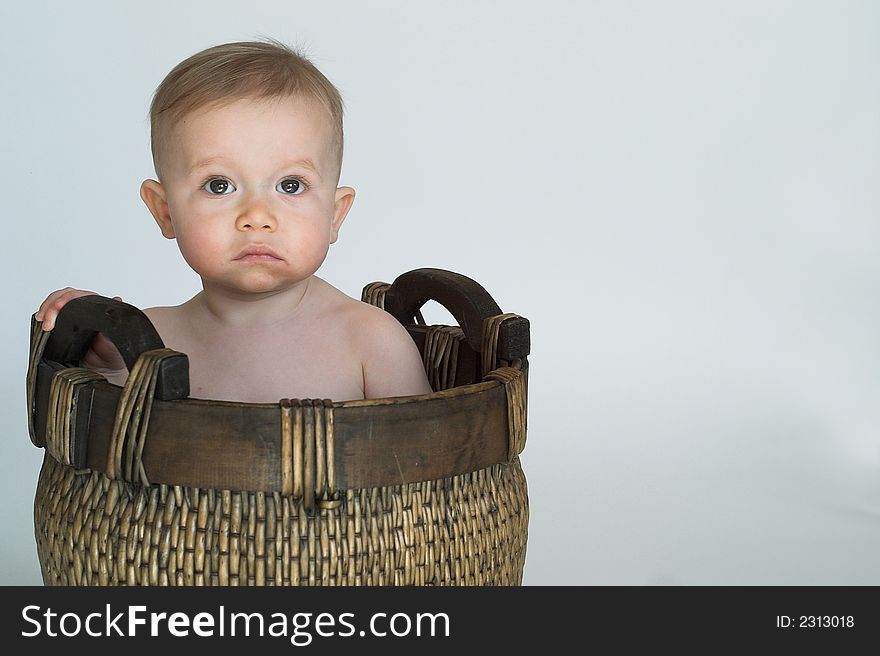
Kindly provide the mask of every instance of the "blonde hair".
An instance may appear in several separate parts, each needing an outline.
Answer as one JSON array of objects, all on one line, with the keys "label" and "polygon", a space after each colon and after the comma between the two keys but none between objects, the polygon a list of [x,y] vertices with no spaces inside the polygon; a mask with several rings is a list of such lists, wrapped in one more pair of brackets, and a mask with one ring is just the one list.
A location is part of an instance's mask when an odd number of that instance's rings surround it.
[{"label": "blonde hair", "polygon": [[343,102],[339,91],[304,55],[274,39],[266,37],[265,41],[236,42],[217,45],[198,52],[176,65],[165,77],[154,93],[150,108],[151,150],[155,169],[161,183],[163,174],[163,154],[167,151],[174,125],[191,113],[205,107],[217,108],[242,99],[282,99],[294,96],[316,101],[325,111],[331,131],[331,150],[336,156],[336,180],[338,184],[343,152]]}]

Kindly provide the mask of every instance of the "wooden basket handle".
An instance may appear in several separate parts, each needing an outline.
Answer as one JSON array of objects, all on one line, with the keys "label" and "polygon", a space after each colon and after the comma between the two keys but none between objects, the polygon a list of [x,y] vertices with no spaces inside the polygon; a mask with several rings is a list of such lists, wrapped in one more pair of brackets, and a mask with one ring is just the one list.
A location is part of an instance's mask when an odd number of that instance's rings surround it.
[{"label": "wooden basket handle", "polygon": [[[437,268],[421,268],[404,273],[397,277],[385,294],[384,309],[404,324],[413,323],[416,312],[429,300],[434,300],[444,306],[458,322],[464,333],[467,342],[474,351],[481,352],[483,323],[486,319],[503,313],[489,293],[477,282],[461,274]],[[530,352],[529,321],[522,316],[504,321],[499,332],[498,357],[507,360],[525,357]]]},{"label": "wooden basket handle", "polygon": [[[139,309],[129,304],[99,295],[90,295],[73,299],[64,305],[56,319],[55,325],[48,338],[43,355],[44,359],[64,364],[77,363],[85,356],[95,335],[99,332],[103,334],[116,346],[129,370],[132,370],[140,355],[145,351],[164,348],[164,343],[148,317]],[[166,359],[161,363],[154,397],[165,401],[189,397],[189,367],[187,355],[182,354]]]}]

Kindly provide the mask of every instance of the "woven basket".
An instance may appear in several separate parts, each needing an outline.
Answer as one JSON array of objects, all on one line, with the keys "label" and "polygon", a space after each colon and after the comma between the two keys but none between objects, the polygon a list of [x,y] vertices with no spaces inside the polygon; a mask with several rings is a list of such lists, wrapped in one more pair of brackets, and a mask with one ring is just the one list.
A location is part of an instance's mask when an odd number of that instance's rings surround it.
[{"label": "woven basket", "polygon": [[[401,321],[420,348],[433,392],[426,395],[340,402],[323,399],[282,399],[276,404],[250,404],[189,399],[187,356],[166,348],[145,315],[132,306],[97,295],[71,300],[58,316],[54,330],[46,333],[33,317],[27,388],[31,440],[46,451],[35,494],[35,534],[43,581],[50,585],[520,585],[525,560],[528,518],[527,485],[518,456],[525,446],[529,339],[528,320],[502,311],[480,285],[465,276],[437,269],[420,269],[400,275],[393,284],[373,283],[364,287],[362,300],[384,309]],[[105,333],[119,349],[131,373],[123,389],[78,365],[97,332]],[[419,310],[428,299],[444,304],[460,326],[425,326]]]}]

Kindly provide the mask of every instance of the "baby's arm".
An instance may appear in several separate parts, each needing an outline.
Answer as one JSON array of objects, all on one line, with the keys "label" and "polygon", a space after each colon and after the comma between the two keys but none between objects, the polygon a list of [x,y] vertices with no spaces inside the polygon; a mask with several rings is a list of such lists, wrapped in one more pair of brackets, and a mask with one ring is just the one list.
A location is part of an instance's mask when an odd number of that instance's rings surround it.
[{"label": "baby's arm", "polygon": [[[123,359],[114,345],[102,333],[97,333],[89,349],[82,361],[82,366],[103,375],[112,383],[121,384],[127,376],[127,369]],[[53,329],[58,314],[67,302],[76,298],[95,294],[95,292],[75,289],[68,287],[49,294],[41,304],[35,315],[36,319],[42,322],[42,330],[48,331]],[[121,296],[113,298],[122,301]]]},{"label": "baby's arm", "polygon": [[359,336],[362,340],[364,391],[365,399],[424,394],[432,392],[419,351],[409,333],[392,315],[381,310],[374,313],[370,321],[364,321],[359,330]]}]

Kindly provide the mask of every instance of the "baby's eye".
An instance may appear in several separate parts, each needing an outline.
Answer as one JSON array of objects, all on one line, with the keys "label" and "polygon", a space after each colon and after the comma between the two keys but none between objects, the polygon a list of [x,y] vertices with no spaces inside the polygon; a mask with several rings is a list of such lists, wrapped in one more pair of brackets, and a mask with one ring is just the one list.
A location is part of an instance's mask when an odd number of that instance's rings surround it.
[{"label": "baby's eye", "polygon": [[290,195],[298,195],[304,192],[306,188],[306,184],[302,181],[296,178],[288,178],[280,182],[278,186],[279,190]]},{"label": "baby's eye", "polygon": [[213,178],[205,182],[203,186],[210,195],[227,195],[227,190],[235,190],[235,188],[229,181],[222,178]]}]

